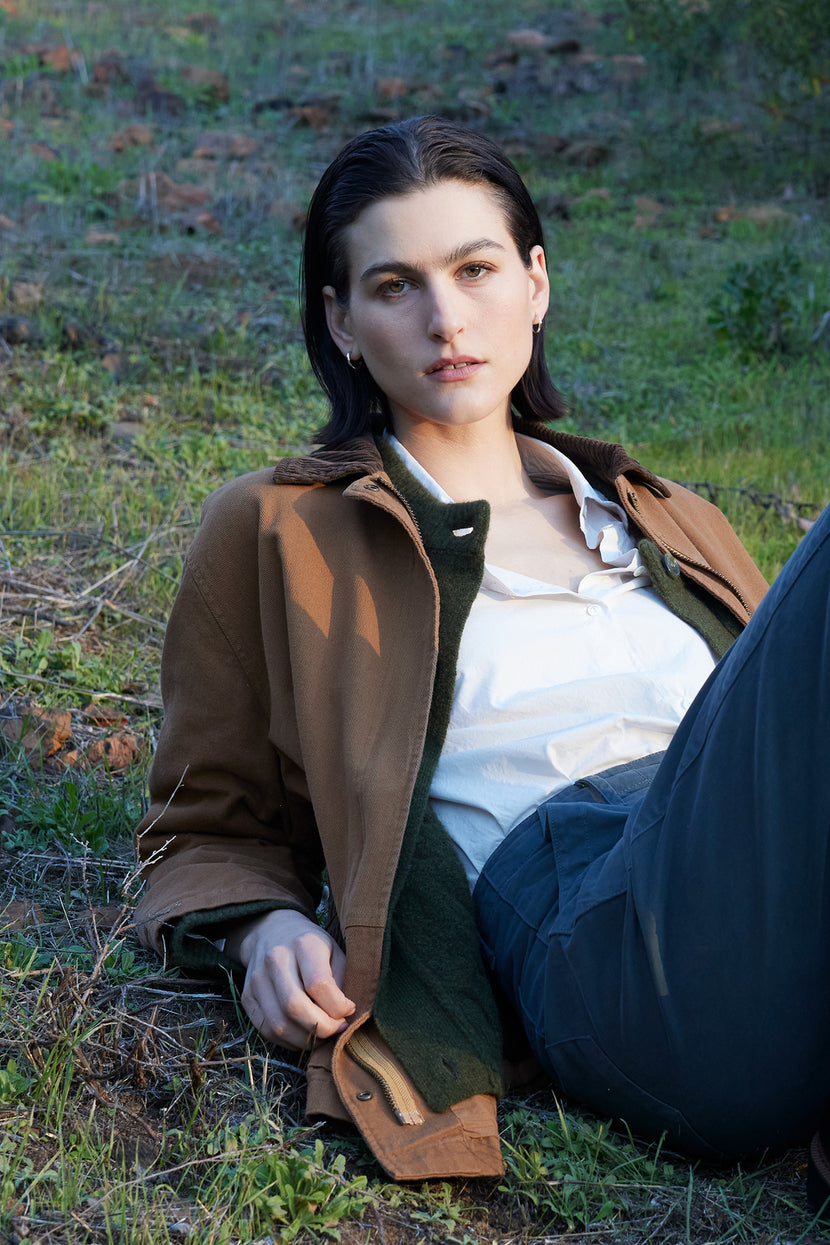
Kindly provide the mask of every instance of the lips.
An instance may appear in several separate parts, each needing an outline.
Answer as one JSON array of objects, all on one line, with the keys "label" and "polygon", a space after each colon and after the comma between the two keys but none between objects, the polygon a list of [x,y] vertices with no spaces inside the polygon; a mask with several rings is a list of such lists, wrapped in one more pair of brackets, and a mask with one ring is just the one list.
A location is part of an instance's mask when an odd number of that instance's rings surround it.
[{"label": "lips", "polygon": [[450,358],[441,358],[432,363],[425,371],[425,375],[431,375],[437,373],[459,371],[469,368],[480,363],[480,360],[470,356],[461,356]]}]

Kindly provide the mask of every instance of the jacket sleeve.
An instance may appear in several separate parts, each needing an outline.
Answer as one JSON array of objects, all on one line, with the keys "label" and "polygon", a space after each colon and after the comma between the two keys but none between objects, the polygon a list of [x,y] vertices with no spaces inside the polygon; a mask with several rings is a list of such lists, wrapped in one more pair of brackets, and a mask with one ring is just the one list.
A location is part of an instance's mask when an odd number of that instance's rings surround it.
[{"label": "jacket sleeve", "polygon": [[273,661],[265,662],[258,619],[257,534],[249,525],[247,535],[233,540],[233,518],[220,507],[195,540],[166,632],[161,678],[165,715],[150,776],[150,808],[136,832],[137,852],[145,888],[134,917],[140,939],[163,954],[171,928],[184,917],[189,930],[196,924],[190,914],[204,913],[204,924],[233,915],[239,904],[249,911],[289,906],[313,914],[320,897],[323,859],[301,766],[274,746],[267,672]]}]

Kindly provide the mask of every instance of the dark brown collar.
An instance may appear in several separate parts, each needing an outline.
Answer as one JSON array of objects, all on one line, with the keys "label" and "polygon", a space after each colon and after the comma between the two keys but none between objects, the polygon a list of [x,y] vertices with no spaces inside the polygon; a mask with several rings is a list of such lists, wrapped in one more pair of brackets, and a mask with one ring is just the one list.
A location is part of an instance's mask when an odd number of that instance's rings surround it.
[{"label": "dark brown collar", "polygon": [[[670,496],[670,491],[664,483],[628,454],[622,445],[553,430],[542,424],[516,418],[514,425],[517,432],[546,442],[570,458],[588,477],[611,485],[623,473],[630,479],[640,481],[660,496]],[[372,437],[366,436],[331,446],[320,447],[307,456],[281,459],[275,466],[273,477],[275,483],[305,485],[330,483],[345,477],[371,475],[383,471],[383,461]]]}]

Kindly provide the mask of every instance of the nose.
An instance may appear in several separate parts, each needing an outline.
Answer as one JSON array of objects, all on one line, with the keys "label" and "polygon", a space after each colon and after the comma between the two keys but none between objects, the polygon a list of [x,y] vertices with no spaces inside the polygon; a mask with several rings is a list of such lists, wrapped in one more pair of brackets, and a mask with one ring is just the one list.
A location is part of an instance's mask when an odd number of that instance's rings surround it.
[{"label": "nose", "polygon": [[443,284],[430,289],[427,331],[431,339],[437,341],[450,342],[464,329],[464,318],[461,305],[461,297],[458,291]]}]

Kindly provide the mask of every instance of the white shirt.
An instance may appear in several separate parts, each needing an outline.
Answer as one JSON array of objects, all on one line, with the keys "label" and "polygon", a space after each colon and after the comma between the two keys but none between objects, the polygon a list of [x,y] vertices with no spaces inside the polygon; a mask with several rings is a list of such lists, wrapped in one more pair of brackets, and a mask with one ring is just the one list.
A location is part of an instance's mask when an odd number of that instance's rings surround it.
[{"label": "white shirt", "polygon": [[[566,456],[543,442],[518,436],[519,449],[526,469],[536,480],[545,458],[555,476],[565,471],[580,509],[579,522],[588,549],[597,551],[597,568],[584,576],[575,590],[495,566],[485,560],[484,577],[461,638],[450,724],[430,792],[430,802],[457,847],[472,887],[485,861],[505,835],[548,796],[588,774],[665,749],[688,706],[716,664],[710,648],[695,630],[671,613],[653,589],[621,507],[598,493]],[[395,438],[386,436],[410,472],[440,501],[453,500]]]}]

